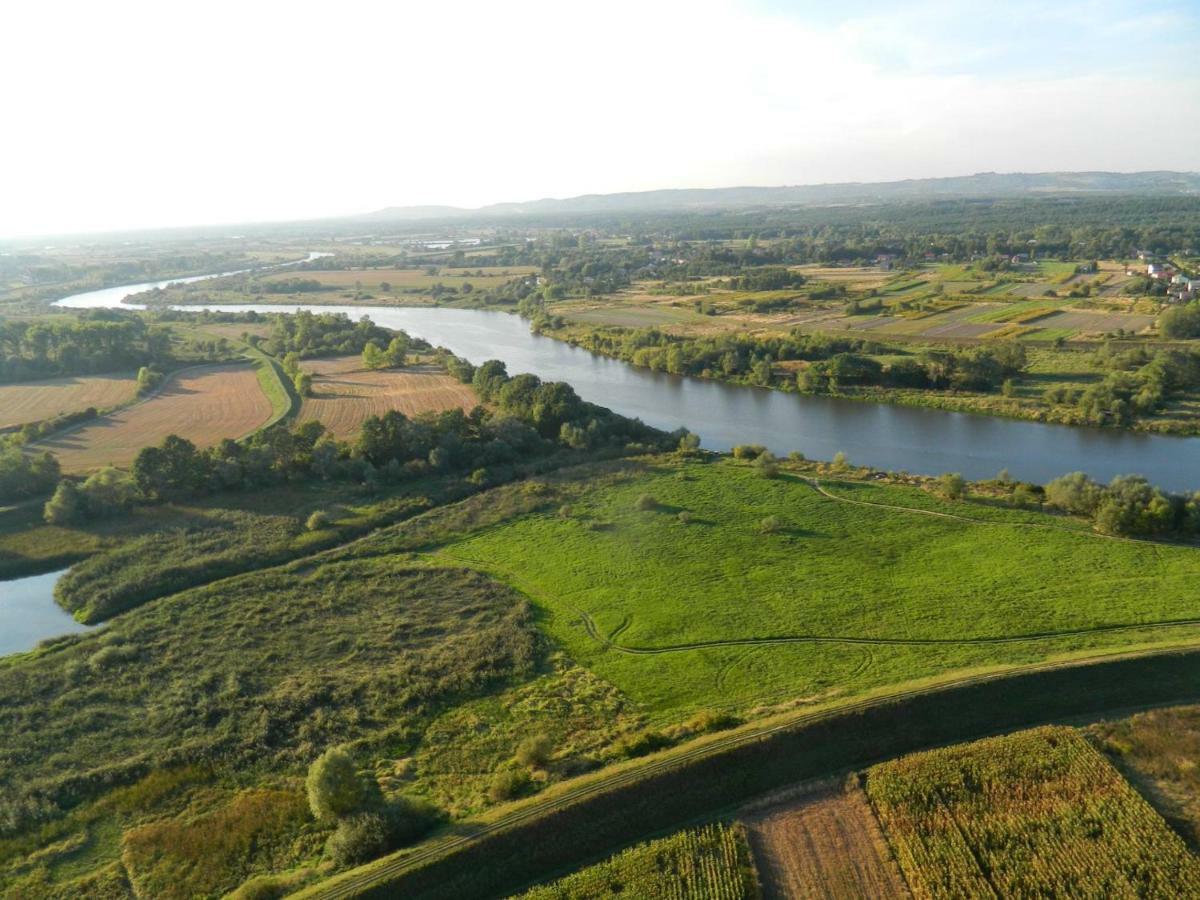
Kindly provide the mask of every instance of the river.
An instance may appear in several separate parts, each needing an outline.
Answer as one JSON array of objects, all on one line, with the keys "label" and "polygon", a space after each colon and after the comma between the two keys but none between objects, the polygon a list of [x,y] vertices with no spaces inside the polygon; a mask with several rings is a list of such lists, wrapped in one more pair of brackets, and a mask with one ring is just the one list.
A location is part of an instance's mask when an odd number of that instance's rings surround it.
[{"label": "river", "polygon": [[[829,459],[841,450],[853,462],[887,470],[928,474],[955,471],[970,479],[989,478],[1005,467],[1016,478],[1043,483],[1069,471],[1082,470],[1102,481],[1127,472],[1141,474],[1170,491],[1190,491],[1200,488],[1200,438],[1142,434],[1127,431],[1046,424],[944,411],[793,394],[652,372],[531,333],[526,322],[508,313],[479,310],[350,306],[238,304],[209,306],[218,311],[294,312],[299,309],[370,317],[380,325],[409,332],[477,363],[493,357],[505,362],[511,374],[525,372],[570,383],[583,398],[666,430],[686,426],[700,435],[706,448],[724,450],[741,443],[762,444],[781,456],[797,449],[812,458]],[[125,296],[168,284],[201,280],[192,278],[94,291],[66,298],[57,305],[74,308],[117,307]]]},{"label": "river", "polygon": [[43,639],[87,630],[91,627],[79,623],[56,603],[53,597],[54,584],[63,573],[59,571],[35,576],[0,582],[0,655],[31,650]]}]

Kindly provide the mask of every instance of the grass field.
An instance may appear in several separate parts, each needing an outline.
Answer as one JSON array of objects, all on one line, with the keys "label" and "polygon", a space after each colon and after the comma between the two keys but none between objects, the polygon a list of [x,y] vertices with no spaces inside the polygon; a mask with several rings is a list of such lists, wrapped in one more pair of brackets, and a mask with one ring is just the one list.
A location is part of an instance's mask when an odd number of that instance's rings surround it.
[{"label": "grass field", "polygon": [[[508,589],[468,571],[413,569],[398,559],[253,574],[217,587],[185,592],[115,619],[102,630],[56,642],[32,655],[7,659],[0,667],[0,729],[6,736],[0,780],[0,894],[44,868],[56,882],[121,861],[145,896],[220,896],[249,876],[318,859],[329,829],[312,822],[300,786],[307,764],[327,747],[349,742],[366,757],[373,747],[398,752],[417,743],[430,716],[448,702],[461,702],[531,674],[540,646],[525,603]],[[13,821],[27,823],[25,832],[13,837]],[[60,896],[84,896],[66,887]]]},{"label": "grass field", "polygon": [[370,416],[381,415],[389,410],[397,410],[410,417],[426,412],[439,412],[457,407],[468,412],[480,403],[471,388],[434,366],[416,366],[401,370],[364,370],[359,356],[303,361],[302,368],[314,375],[312,396],[303,399],[297,421],[319,420],[338,437],[345,439],[357,434],[363,421]]},{"label": "grass field", "polygon": [[101,410],[133,400],[137,381],[132,374],[67,377],[38,381],[0,385],[0,429],[51,419],[61,415],[82,411],[92,407]]},{"label": "grass field", "polygon": [[787,900],[791,898],[902,898],[910,895],[870,806],[858,784],[841,785],[835,781],[743,816],[765,900]]},{"label": "grass field", "polygon": [[[481,568],[517,587],[542,608],[544,627],[575,658],[648,708],[662,713],[704,706],[742,708],[783,698],[820,699],[953,670],[1026,663],[1064,653],[1145,642],[1195,639],[1197,624],[1157,629],[1137,627],[1172,621],[1196,622],[1193,583],[1200,570],[1200,552],[1193,548],[1104,539],[1060,518],[960,503],[946,504],[919,490],[854,483],[828,483],[828,497],[797,477],[761,478],[751,467],[725,463],[664,464],[564,484],[542,510],[444,542],[435,559]],[[654,498],[656,509],[637,509],[641,496]],[[761,531],[767,516],[778,520],[772,534]],[[439,539],[412,536],[415,543],[436,546]],[[924,512],[871,505],[924,506]]]},{"label": "grass field", "polygon": [[1200,863],[1151,807],[1077,731],[1059,727],[1046,727],[1008,736],[921,753],[870,768],[866,790],[878,813],[910,887],[917,898],[1014,897],[1180,897],[1200,894]]},{"label": "grass field", "polygon": [[272,416],[272,403],[262,392],[254,366],[247,363],[193,368],[171,376],[159,392],[144,401],[34,446],[54,452],[65,472],[82,472],[108,464],[127,466],[142,448],[156,444],[170,434],[176,434],[204,447],[214,445],[224,438],[240,438],[265,424]]},{"label": "grass field", "polygon": [[519,895],[519,900],[600,900],[604,898],[627,897],[643,900],[753,900],[758,896],[744,832],[740,828],[717,824],[690,830],[634,847],[614,857],[549,884]]},{"label": "grass field", "polygon": [[288,271],[262,278],[263,283],[290,281],[295,279],[316,280],[332,289],[359,289],[387,293],[384,283],[397,290],[427,291],[439,283],[446,287],[457,289],[464,283],[469,283],[475,288],[497,287],[519,276],[535,272],[537,268],[529,266],[513,266],[476,269],[464,268],[439,268],[436,273],[430,274],[423,268],[403,269],[373,269]]}]

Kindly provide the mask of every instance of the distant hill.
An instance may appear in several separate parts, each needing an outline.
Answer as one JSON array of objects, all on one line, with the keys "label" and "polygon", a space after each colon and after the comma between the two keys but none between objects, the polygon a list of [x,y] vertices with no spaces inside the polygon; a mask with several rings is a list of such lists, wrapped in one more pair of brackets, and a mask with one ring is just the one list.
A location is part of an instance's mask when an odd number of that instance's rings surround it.
[{"label": "distant hill", "polygon": [[1131,173],[1101,172],[1015,173],[982,173],[966,176],[871,183],[845,183],[765,187],[748,186],[710,189],[677,189],[586,195],[570,198],[501,203],[473,209],[444,206],[389,207],[351,219],[368,222],[461,218],[501,218],[563,214],[680,211],[725,208],[791,205],[822,205],[950,198],[999,198],[1046,195],[1081,194],[1200,195],[1200,173],[1156,171]]}]

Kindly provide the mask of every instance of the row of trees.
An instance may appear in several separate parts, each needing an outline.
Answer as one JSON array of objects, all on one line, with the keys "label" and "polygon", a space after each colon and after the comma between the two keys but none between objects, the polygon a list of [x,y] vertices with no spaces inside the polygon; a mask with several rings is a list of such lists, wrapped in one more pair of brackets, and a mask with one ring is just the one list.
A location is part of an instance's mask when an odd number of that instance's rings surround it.
[{"label": "row of trees", "polygon": [[1045,486],[1045,497],[1048,504],[1069,513],[1089,518],[1096,530],[1106,534],[1124,536],[1191,536],[1200,533],[1200,492],[1189,496],[1167,493],[1152,485],[1143,476],[1118,476],[1106,485],[1099,484],[1081,472],[1075,472],[1050,482]]},{"label": "row of trees", "polygon": [[67,375],[86,374],[126,369],[168,360],[171,354],[171,336],[168,328],[150,323],[138,315],[92,311],[74,319],[22,320],[0,321],[0,381],[18,381]]},{"label": "row of trees", "polygon": [[[1025,347],[1017,342],[1000,342],[986,347],[957,350],[931,350],[909,357],[902,348],[886,347],[870,340],[795,332],[786,337],[762,337],[730,334],[691,338],[668,334],[657,329],[596,328],[572,340],[587,349],[659,371],[745,382],[765,386],[790,386],[774,363],[798,360],[812,363],[797,374],[795,386],[804,391],[819,392],[857,385],[870,385],[986,391],[1000,390],[1005,380],[1019,374],[1027,365]],[[873,357],[885,353],[894,358],[885,364]]]}]

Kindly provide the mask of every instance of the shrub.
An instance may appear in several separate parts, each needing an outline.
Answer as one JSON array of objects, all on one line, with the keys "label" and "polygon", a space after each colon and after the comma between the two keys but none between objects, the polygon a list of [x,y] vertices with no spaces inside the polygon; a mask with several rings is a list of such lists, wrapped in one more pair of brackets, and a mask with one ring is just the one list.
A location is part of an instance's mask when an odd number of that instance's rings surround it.
[{"label": "shrub", "polygon": [[53,496],[44,506],[44,519],[48,524],[57,525],[67,525],[79,522],[83,517],[83,503],[78,490],[73,482],[65,479],[60,481]]},{"label": "shrub", "polygon": [[658,501],[651,494],[641,494],[636,500],[635,505],[636,509],[643,511],[655,510],[658,506]]},{"label": "shrub", "polygon": [[762,533],[767,534],[776,533],[782,529],[782,523],[779,517],[772,515],[762,519],[760,523],[760,529]]},{"label": "shrub", "polygon": [[735,459],[744,460],[751,460],[755,459],[767,451],[763,445],[738,445],[733,448],[732,452]]},{"label": "shrub", "polygon": [[501,802],[512,799],[522,794],[528,787],[530,783],[529,773],[523,769],[507,769],[496,772],[488,789],[488,796],[494,802]]},{"label": "shrub", "polygon": [[628,736],[614,744],[614,751],[619,755],[632,758],[642,756],[673,745],[671,738],[662,732],[654,730],[648,730]]},{"label": "shrub", "polygon": [[792,451],[789,455],[789,460],[793,462],[798,463],[806,461],[806,457],[805,454],[799,451]]},{"label": "shrub", "polygon": [[326,511],[320,510],[315,511],[307,518],[305,527],[309,531],[318,531],[328,527],[330,519]]},{"label": "shrub", "polygon": [[538,768],[545,768],[553,753],[554,745],[550,737],[544,734],[537,734],[529,737],[522,741],[516,750],[515,758],[521,765]]},{"label": "shrub", "polygon": [[771,479],[777,477],[779,470],[776,457],[768,451],[764,451],[755,459],[754,464],[763,478]]},{"label": "shrub", "polygon": [[690,512],[686,510],[682,510],[677,515],[678,521],[682,524],[689,524],[692,520],[692,516]]},{"label": "shrub", "polygon": [[728,729],[740,724],[740,720],[735,716],[729,713],[709,710],[703,710],[687,721],[686,727],[694,733],[704,733]]},{"label": "shrub", "polygon": [[341,867],[363,863],[380,855],[388,850],[388,833],[386,820],[377,813],[362,813],[342,819],[327,842],[326,851],[336,864]]},{"label": "shrub", "polygon": [[832,464],[834,468],[840,471],[847,469],[850,465],[846,454],[842,451],[838,451],[833,458]]},{"label": "shrub", "polygon": [[569,504],[565,504],[559,508],[558,514],[562,518],[570,518],[573,513],[573,508]]},{"label": "shrub", "polygon": [[315,873],[313,869],[302,869],[292,873],[263,875],[252,877],[229,895],[230,900],[278,900],[296,891],[313,877]]},{"label": "shrub", "polygon": [[964,498],[966,494],[966,483],[960,473],[944,473],[938,477],[936,484],[938,493],[944,498],[950,500],[959,500]]},{"label": "shrub", "polygon": [[358,773],[350,756],[340,748],[331,748],[311,764],[306,780],[306,788],[310,807],[314,817],[327,822],[357,812],[367,800],[366,785]]}]

